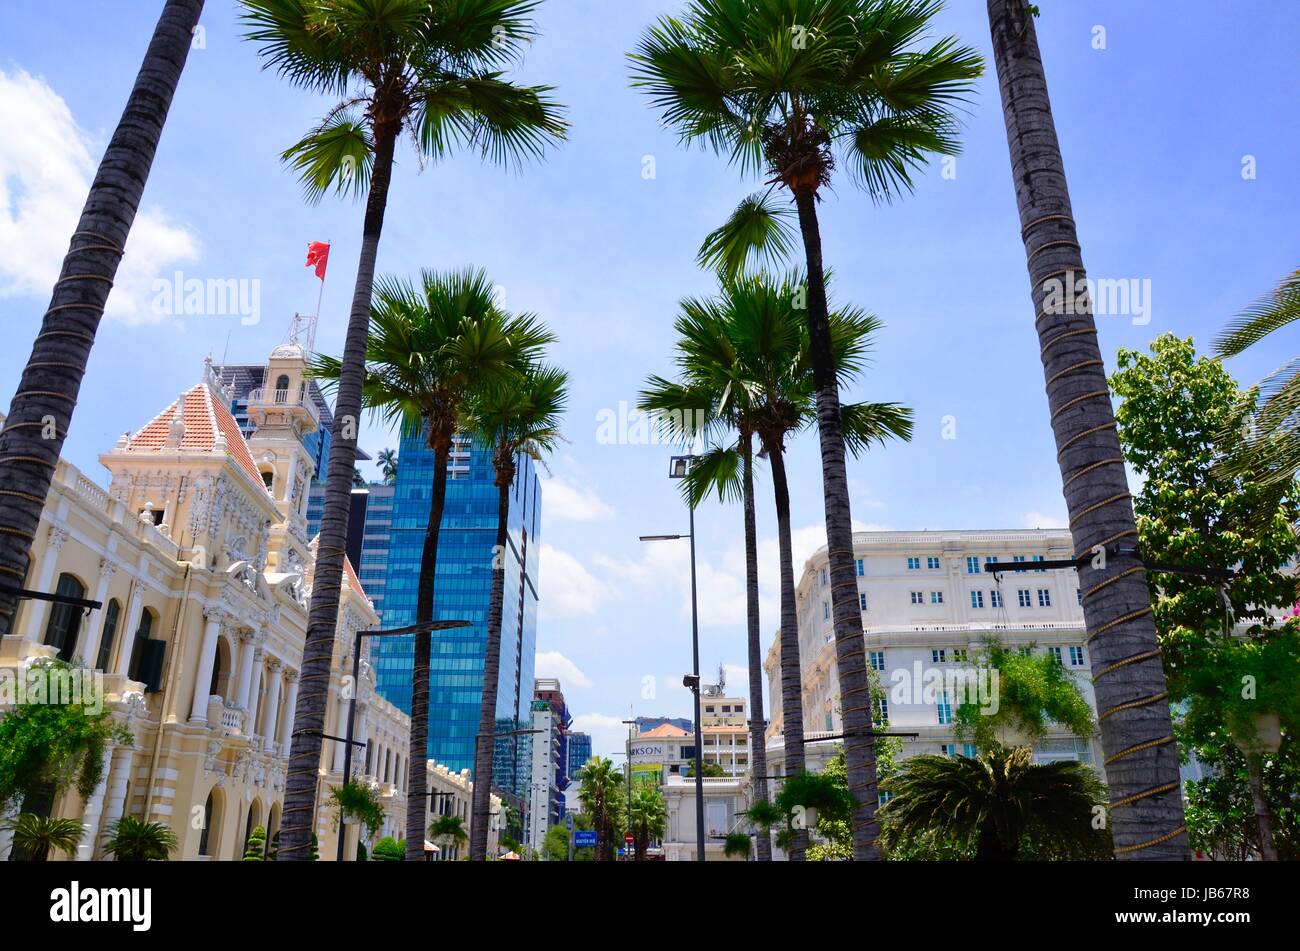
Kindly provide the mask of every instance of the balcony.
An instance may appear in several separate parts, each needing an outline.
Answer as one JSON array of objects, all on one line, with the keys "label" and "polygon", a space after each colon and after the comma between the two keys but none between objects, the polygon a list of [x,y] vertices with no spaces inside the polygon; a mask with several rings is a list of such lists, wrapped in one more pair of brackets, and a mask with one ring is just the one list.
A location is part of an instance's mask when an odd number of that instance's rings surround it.
[{"label": "balcony", "polygon": [[300,409],[305,411],[318,428],[320,421],[318,408],[306,393],[304,385],[303,390],[258,388],[250,392],[247,401],[247,407],[250,413],[255,409],[271,410]]}]

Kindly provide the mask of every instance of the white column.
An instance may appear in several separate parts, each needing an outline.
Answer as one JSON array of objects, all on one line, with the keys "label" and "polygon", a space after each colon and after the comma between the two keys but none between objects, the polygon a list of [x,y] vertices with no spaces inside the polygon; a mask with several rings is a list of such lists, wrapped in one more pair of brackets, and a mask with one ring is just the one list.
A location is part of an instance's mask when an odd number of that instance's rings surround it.
[{"label": "white column", "polygon": [[83,812],[83,834],[75,856],[75,861],[90,861],[93,857],[99,834],[99,825],[103,812],[105,797],[110,777],[114,748],[110,745],[103,753],[101,777],[94,792],[87,802]]},{"label": "white column", "polygon": [[292,734],[298,691],[298,676],[296,672],[285,670],[284,677],[288,684],[288,692],[286,700],[286,710],[281,732],[280,750],[281,756],[288,756],[292,741]]},{"label": "white column", "polygon": [[[51,527],[48,533],[48,542],[44,557],[35,582],[35,590],[43,592],[52,592],[60,552],[68,538],[68,532],[62,529]],[[27,625],[30,639],[39,643],[44,637],[44,629],[49,602],[34,600],[29,602]]]},{"label": "white column", "polygon": [[205,723],[210,692],[211,680],[214,670],[221,625],[226,616],[225,612],[219,609],[209,608],[204,610],[205,627],[199,656],[190,717],[190,722]]},{"label": "white column", "polygon": [[279,713],[279,706],[283,677],[283,671],[281,663],[277,658],[272,657],[267,660],[267,665],[271,672],[271,679],[267,701],[265,719],[263,731],[264,739],[264,748],[268,748],[277,741],[277,721]]},{"label": "white column", "polygon": [[[248,710],[249,698],[252,687],[254,656],[257,649],[255,633],[249,629],[240,633],[241,650],[240,655],[240,667],[236,698],[236,706],[243,710]],[[251,722],[247,727],[251,729]]]},{"label": "white column", "polygon": [[135,751],[131,746],[121,746],[114,751],[112,773],[107,787],[106,804],[103,819],[101,845],[96,851],[102,851],[102,839],[106,837],[113,824],[125,814],[126,797]]},{"label": "white column", "polygon": [[[86,625],[88,635],[83,638],[76,656],[78,661],[86,667],[93,667],[98,651],[103,630],[103,619],[106,609],[102,607],[89,613]],[[93,599],[102,604],[106,603],[108,590],[111,580],[117,569],[113,563],[107,559],[101,559],[98,584]],[[122,621],[119,616],[118,623]]]},{"label": "white column", "polygon": [[117,638],[119,642],[117,662],[114,667],[113,673],[124,675],[128,674],[136,633],[143,610],[143,582],[137,581],[130,596],[124,625]]}]

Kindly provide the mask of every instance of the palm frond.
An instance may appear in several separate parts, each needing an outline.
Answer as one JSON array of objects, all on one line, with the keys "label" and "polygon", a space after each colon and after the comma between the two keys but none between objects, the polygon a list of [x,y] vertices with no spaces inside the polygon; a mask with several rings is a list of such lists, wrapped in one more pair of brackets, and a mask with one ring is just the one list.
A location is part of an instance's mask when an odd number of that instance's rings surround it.
[{"label": "palm frond", "polygon": [[373,140],[368,126],[354,108],[341,108],[335,110],[305,136],[282,153],[282,160],[298,171],[307,202],[315,205],[329,192],[358,199],[366,194],[373,165]]},{"label": "palm frond", "polygon": [[759,261],[773,266],[789,258],[796,246],[797,233],[790,223],[794,216],[790,209],[777,202],[770,188],[765,194],[753,193],[739,203],[725,223],[707,235],[697,255],[697,261],[702,267],[715,271],[725,283],[736,280],[750,264]]},{"label": "palm frond", "polygon": [[1300,319],[1300,268],[1280,283],[1270,294],[1251,305],[1229,323],[1222,334],[1216,338],[1213,345],[1215,352],[1221,356],[1235,356],[1273,332]]}]

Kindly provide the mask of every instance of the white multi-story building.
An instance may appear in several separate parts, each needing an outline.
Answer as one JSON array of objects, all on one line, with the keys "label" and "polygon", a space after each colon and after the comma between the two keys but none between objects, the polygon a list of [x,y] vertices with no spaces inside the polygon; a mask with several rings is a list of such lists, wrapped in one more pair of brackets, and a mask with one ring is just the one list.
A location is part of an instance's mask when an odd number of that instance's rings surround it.
[{"label": "white multi-story building", "polygon": [[559,819],[561,794],[558,784],[561,751],[560,720],[550,703],[544,700],[534,700],[531,709],[532,747],[526,835],[529,849],[539,854],[551,824]]},{"label": "white multi-story building", "polygon": [[746,714],[747,702],[739,698],[728,697],[717,693],[701,696],[701,709],[702,760],[706,767],[710,764],[718,766],[729,776],[744,776],[749,770],[749,728]]},{"label": "white multi-story building", "polygon": [[[1094,708],[1077,575],[1073,569],[988,573],[987,563],[1068,559],[1074,554],[1068,530],[861,532],[854,535],[857,588],[868,661],[888,693],[874,719],[887,719],[891,731],[917,734],[903,740],[902,756],[924,753],[968,754],[974,751],[955,741],[952,723],[960,699],[940,690],[927,699],[918,682],[932,671],[943,673],[966,665],[991,635],[1008,647],[1052,652],[1074,676],[1084,696]],[[834,750],[836,735],[843,733],[826,547],[806,561],[797,591],[803,717],[809,769]],[[770,647],[765,663],[773,706],[767,734],[769,770],[776,774],[783,770],[782,713],[780,706],[780,637]],[[1051,733],[1036,749],[1041,760],[1069,758],[1101,764],[1099,739],[1080,739],[1063,730]]]}]

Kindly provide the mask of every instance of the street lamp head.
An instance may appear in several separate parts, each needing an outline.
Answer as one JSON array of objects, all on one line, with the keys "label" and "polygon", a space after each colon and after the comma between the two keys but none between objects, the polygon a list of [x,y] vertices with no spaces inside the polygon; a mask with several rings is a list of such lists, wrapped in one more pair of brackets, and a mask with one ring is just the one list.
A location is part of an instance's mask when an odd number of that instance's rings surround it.
[{"label": "street lamp head", "polygon": [[684,675],[682,680],[683,686],[692,691],[697,691],[699,687],[700,679],[699,675],[688,674]]},{"label": "street lamp head", "polygon": [[699,457],[692,455],[685,455],[683,456],[674,456],[670,458],[670,478],[675,479],[684,479]]}]

